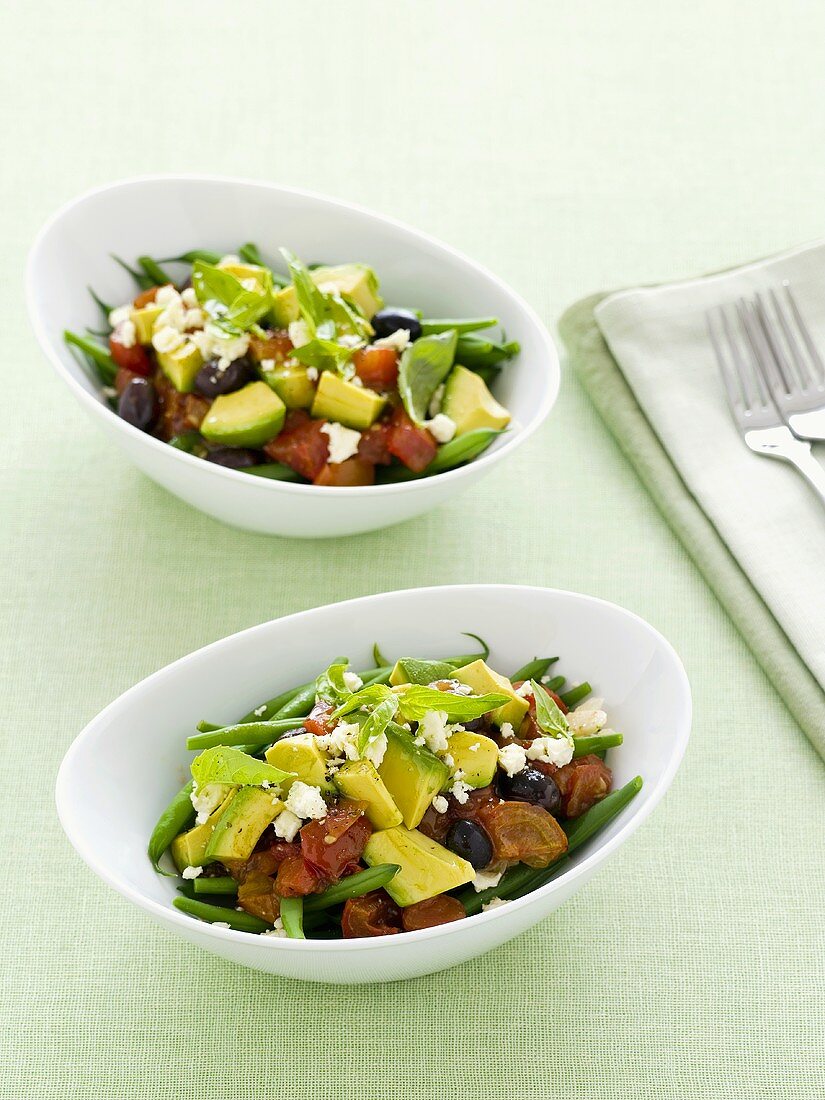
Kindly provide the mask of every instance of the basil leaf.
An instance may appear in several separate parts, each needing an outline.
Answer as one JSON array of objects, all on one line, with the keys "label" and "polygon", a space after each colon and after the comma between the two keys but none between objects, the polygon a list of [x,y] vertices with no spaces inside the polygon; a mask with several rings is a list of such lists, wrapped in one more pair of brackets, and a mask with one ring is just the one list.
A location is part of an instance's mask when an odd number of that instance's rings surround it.
[{"label": "basil leaf", "polygon": [[192,282],[198,299],[213,319],[229,332],[246,330],[268,313],[271,308],[271,274],[265,269],[264,285],[261,289],[247,290],[234,275],[216,266],[198,260],[193,266]]},{"label": "basil leaf", "polygon": [[352,357],[356,349],[344,346],[331,340],[315,337],[307,343],[298,348],[291,349],[291,355],[305,365],[314,367],[320,371],[325,370],[331,370],[339,372]]},{"label": "basil leaf", "polygon": [[457,337],[455,330],[423,336],[407,347],[402,354],[399,365],[398,386],[404,407],[411,419],[420,426],[427,419],[428,407],[437,388],[450,372],[454,362]]},{"label": "basil leaf", "polygon": [[532,687],[536,704],[536,721],[542,732],[556,737],[569,738],[570,734],[568,723],[563,713],[545,688],[532,678],[530,682]]},{"label": "basil leaf", "polygon": [[232,274],[218,267],[199,260],[194,263],[192,273],[192,284],[199,302],[203,304],[213,301],[217,302],[228,310],[239,296],[245,293],[244,289],[239,280]]},{"label": "basil leaf", "polygon": [[461,696],[418,685],[412,685],[399,693],[399,709],[405,719],[419,721],[428,711],[441,711],[446,713],[448,720],[455,722],[468,721],[479,717],[506,704],[511,697],[500,693],[489,693],[479,696]]},{"label": "basil leaf", "polygon": [[314,336],[317,327],[327,318],[327,311],[325,297],[313,281],[310,271],[292,252],[285,248],[279,249],[287,265],[296,293],[297,302],[302,316]]},{"label": "basil leaf", "polygon": [[379,704],[394,693],[390,688],[382,684],[373,684],[365,687],[350,695],[335,709],[332,716],[336,718],[349,714],[363,706],[369,706]]},{"label": "basil leaf", "polygon": [[347,687],[344,678],[344,674],[348,669],[350,661],[346,658],[338,658],[316,679],[316,695],[325,701],[331,703],[339,703],[353,694]]},{"label": "basil leaf", "polygon": [[363,754],[364,750],[371,741],[383,734],[399,709],[399,701],[397,696],[391,693],[375,707],[361,727],[357,740],[357,746],[359,754]]},{"label": "basil leaf", "polygon": [[453,678],[454,666],[444,661],[428,660],[409,658],[399,658],[398,665],[408,678],[409,683],[417,685],[428,685],[437,680]]},{"label": "basil leaf", "polygon": [[277,784],[293,775],[251,756],[235,748],[224,746],[216,746],[203,751],[191,762],[191,771],[197,790],[210,783],[218,783],[236,786],[258,786],[266,782]]}]

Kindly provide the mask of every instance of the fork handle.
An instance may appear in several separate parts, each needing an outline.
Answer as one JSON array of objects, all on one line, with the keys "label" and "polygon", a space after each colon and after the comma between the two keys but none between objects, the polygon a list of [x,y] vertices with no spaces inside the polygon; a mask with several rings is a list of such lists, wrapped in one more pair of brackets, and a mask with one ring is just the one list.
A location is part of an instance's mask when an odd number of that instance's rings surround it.
[{"label": "fork handle", "polygon": [[823,504],[825,504],[825,470],[813,455],[809,443],[800,440],[777,449],[777,455],[796,467],[819,497]]}]

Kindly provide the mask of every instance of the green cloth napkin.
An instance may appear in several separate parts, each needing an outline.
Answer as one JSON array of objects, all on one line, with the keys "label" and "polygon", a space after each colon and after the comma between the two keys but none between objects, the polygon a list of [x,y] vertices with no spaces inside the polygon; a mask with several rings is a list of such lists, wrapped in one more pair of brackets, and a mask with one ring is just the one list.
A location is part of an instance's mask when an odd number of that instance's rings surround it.
[{"label": "green cloth napkin", "polygon": [[[662,426],[662,411],[673,398],[679,371],[695,373],[697,357],[685,355],[679,363],[679,344],[695,339],[674,302],[654,300],[655,288],[613,295],[595,294],[575,304],[564,313],[558,327],[573,365],[588,394],[653,499],[741,633],[770,680],[820,754],[825,758],[825,692],[811,669],[821,665],[823,639],[803,630],[796,645],[789,640],[788,616],[799,610],[782,605],[784,628],[777,619],[776,606],[766,602],[764,587],[758,587],[742,563],[756,558],[768,573],[790,571],[801,598],[809,601],[814,611],[825,608],[825,578],[821,573],[800,575],[793,563],[780,558],[765,529],[737,555],[732,552],[730,535],[723,536],[708,509],[709,488],[694,476],[701,463],[711,472],[719,454],[690,455],[689,439],[676,461],[659,436],[664,429],[673,440],[674,422]],[[755,478],[782,482],[780,492],[794,495],[795,515],[818,522],[818,503],[792,468],[751,453],[739,439],[742,458]],[[642,340],[626,353],[634,368],[647,356],[650,373],[632,372],[635,391],[603,334],[600,322],[632,343],[652,316],[660,323],[649,344]],[[721,388],[702,389],[699,401],[687,399],[673,416],[702,418],[709,404],[720,400]],[[680,305],[709,279],[672,288]],[[758,514],[766,505],[764,493],[749,502]],[[825,552],[825,512],[819,554]],[[650,360],[650,351],[658,344],[663,354]],[[719,684],[720,699],[724,699],[724,683]],[[626,346],[617,334],[614,345]]]}]

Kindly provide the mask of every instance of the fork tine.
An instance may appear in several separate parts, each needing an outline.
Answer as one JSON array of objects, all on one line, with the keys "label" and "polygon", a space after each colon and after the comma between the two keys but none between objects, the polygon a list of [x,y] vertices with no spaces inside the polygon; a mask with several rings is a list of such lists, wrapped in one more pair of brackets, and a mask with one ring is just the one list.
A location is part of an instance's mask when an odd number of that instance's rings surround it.
[{"label": "fork tine", "polygon": [[757,393],[760,408],[765,409],[771,400],[770,392],[774,379],[771,374],[772,360],[770,352],[766,346],[761,326],[755,318],[755,310],[751,303],[740,298],[735,305],[746,337],[745,343],[750,352],[751,372]]},{"label": "fork tine", "polygon": [[784,280],[782,285],[800,335],[804,343],[820,384],[825,383],[825,365],[813,341],[808,328],[802,316],[788,280]]},{"label": "fork tine", "polygon": [[772,390],[776,396],[776,383],[780,385],[783,393],[787,395],[791,393],[794,386],[793,373],[768,312],[766,304],[760,292],[756,292],[754,298],[754,312],[763,338],[761,342],[764,349],[769,352],[768,361],[770,365],[769,378],[773,380]]},{"label": "fork tine", "polygon": [[713,318],[716,312],[721,320],[722,326],[726,327],[725,310],[719,306],[718,311],[708,310],[706,314],[706,324],[725,388],[729,405],[733,413],[737,416],[742,414],[749,404],[747,394],[742,387],[741,378],[737,375],[735,381],[723,351],[721,340],[716,330]]},{"label": "fork tine", "polygon": [[802,354],[799,342],[794,334],[785,309],[778,296],[775,289],[771,287],[768,292],[773,304],[774,313],[782,330],[785,343],[790,353],[795,369],[795,374],[801,385],[803,390],[807,389],[812,378],[811,371]]}]

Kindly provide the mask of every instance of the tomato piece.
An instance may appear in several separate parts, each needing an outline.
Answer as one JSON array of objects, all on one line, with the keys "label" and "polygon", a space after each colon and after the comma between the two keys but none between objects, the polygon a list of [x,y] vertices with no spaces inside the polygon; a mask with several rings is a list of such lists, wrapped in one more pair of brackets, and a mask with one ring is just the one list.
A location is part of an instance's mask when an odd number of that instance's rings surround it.
[{"label": "tomato piece", "polygon": [[[140,309],[154,302],[160,287],[155,286],[141,292],[134,298],[133,303],[135,308]],[[171,286],[173,284],[166,284]]]},{"label": "tomato piece", "polygon": [[329,455],[328,438],[321,430],[326,421],[322,420],[313,420],[304,410],[296,409],[288,412],[284,426],[279,434],[264,446],[264,451],[271,460],[284,463],[309,480],[313,480],[319,475],[326,464]]},{"label": "tomato piece", "polygon": [[293,897],[304,896],[320,891],[324,886],[324,879],[317,869],[310,864],[301,856],[290,855],[280,863],[275,883],[276,893],[281,897]]},{"label": "tomato piece", "polygon": [[559,769],[547,764],[543,770],[550,774],[558,786],[562,796],[562,813],[569,818],[579,817],[588,809],[607,795],[612,786],[612,770],[597,756],[590,754],[573,760]]},{"label": "tomato piece", "polygon": [[299,842],[289,843],[275,837],[271,830],[265,830],[252,855],[246,861],[234,860],[223,860],[224,864],[231,875],[239,882],[244,882],[251,874],[258,873],[274,876],[282,862],[290,856],[302,856]]},{"label": "tomato piece", "polygon": [[[536,720],[536,708],[535,699],[532,693],[524,697],[528,703],[528,711],[524,716],[518,731],[519,738],[524,741],[531,741],[543,734]],[[569,709],[558,694],[552,691],[547,691],[563,714],[567,714]],[[516,690],[525,682],[517,680],[513,685]]]},{"label": "tomato piece", "polygon": [[109,349],[114,361],[119,368],[124,368],[141,377],[150,377],[154,369],[153,363],[146,349],[141,345],[136,343],[130,348],[120,342],[117,328],[109,337]]},{"label": "tomato piece", "polygon": [[389,465],[394,458],[388,447],[389,436],[391,429],[388,421],[381,421],[374,424],[362,434],[357,453],[359,458],[377,465]]},{"label": "tomato piece", "polygon": [[404,931],[412,931],[436,926],[464,918],[466,914],[463,904],[456,898],[445,895],[438,895],[406,907],[402,911],[402,924]]},{"label": "tomato piece", "polygon": [[354,898],[348,899],[345,903],[341,920],[343,934],[344,938],[361,938],[396,934],[402,931],[401,922],[401,910],[383,889]]},{"label": "tomato piece", "polygon": [[396,387],[398,378],[398,358],[397,353],[393,348],[366,347],[356,351],[353,360],[356,374],[368,388],[381,392],[387,391]]},{"label": "tomato piece", "polygon": [[268,875],[261,872],[253,872],[239,885],[237,903],[244,911],[270,923],[274,923],[279,914],[280,908],[280,899],[275,889],[276,885],[275,880]]},{"label": "tomato piece", "polygon": [[428,807],[417,829],[431,839],[443,844],[452,822],[460,819],[480,822],[479,814],[483,807],[499,802],[499,798],[494,786],[483,787],[469,792],[467,801],[462,805],[452,796],[447,796],[448,808],[444,813],[438,813],[432,805]]},{"label": "tomato piece", "polygon": [[479,811],[479,820],[488,833],[493,844],[495,860],[519,861],[535,868],[546,867],[567,849],[567,837],[558,822],[546,811],[538,806],[521,802],[504,802],[488,805]]},{"label": "tomato piece", "polygon": [[322,736],[330,732],[335,721],[328,718],[334,708],[332,704],[324,701],[320,699],[313,707],[303,724],[303,728],[309,732],[317,735]]},{"label": "tomato piece", "polygon": [[435,439],[427,429],[419,427],[412,421],[403,408],[399,406],[394,411],[391,418],[387,444],[389,452],[399,459],[402,463],[415,472],[422,472],[434,458],[439,447]]},{"label": "tomato piece", "polygon": [[167,441],[175,436],[189,431],[198,430],[211,405],[211,400],[194,393],[184,394],[177,391],[162,372],[158,371],[153,379],[158,399],[160,410],[158,422],[158,435]]},{"label": "tomato piece", "polygon": [[302,856],[305,860],[322,873],[327,881],[336,881],[341,878],[347,868],[357,864],[371,833],[372,829],[361,808],[353,804],[342,803],[336,806],[331,806],[324,821],[311,821],[300,830]]},{"label": "tomato piece", "polygon": [[326,464],[314,480],[314,485],[339,486],[357,486],[374,484],[375,478],[375,469],[374,464],[359,457],[352,457],[340,463],[332,464]]},{"label": "tomato piece", "polygon": [[293,345],[286,330],[280,329],[267,332],[266,337],[250,336],[249,350],[251,358],[257,362],[265,360],[273,360],[278,364],[282,364],[289,356],[293,349]]}]

